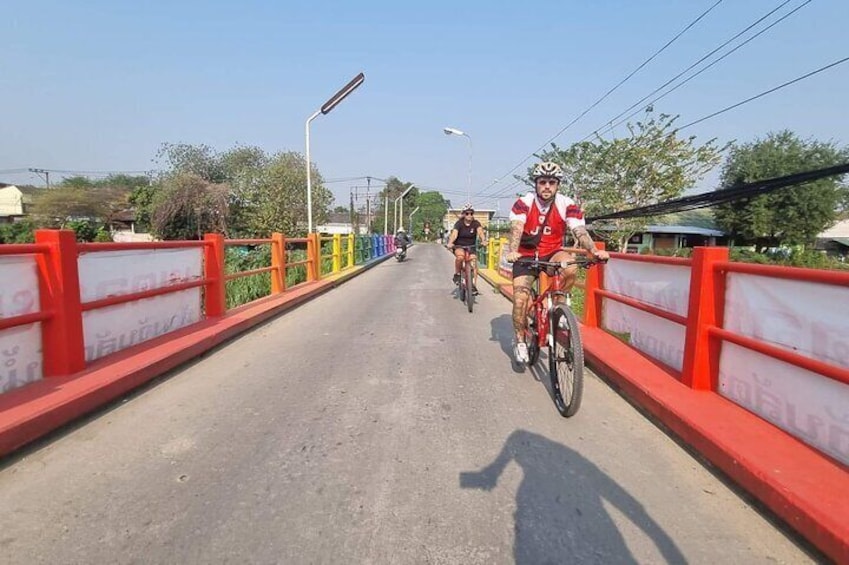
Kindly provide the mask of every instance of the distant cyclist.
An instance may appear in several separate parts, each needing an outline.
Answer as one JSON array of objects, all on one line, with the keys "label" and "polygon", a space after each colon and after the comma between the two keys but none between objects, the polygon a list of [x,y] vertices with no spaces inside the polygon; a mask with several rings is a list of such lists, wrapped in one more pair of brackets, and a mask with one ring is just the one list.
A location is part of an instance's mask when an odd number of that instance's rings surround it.
[{"label": "distant cyclist", "polygon": [[[563,173],[559,165],[552,162],[544,162],[536,165],[531,175],[536,189],[519,198],[513,205],[510,215],[511,227],[507,260],[513,263],[513,303],[512,316],[516,339],[514,347],[514,355],[517,362],[525,363],[529,361],[527,345],[524,341],[531,295],[530,291],[537,274],[521,262],[515,262],[522,257],[533,257],[537,252],[540,260],[558,262],[574,260],[573,254],[561,250],[567,230],[570,230],[578,246],[589,251],[596,259],[605,260],[609,257],[607,252],[595,248],[594,243],[587,230],[582,211],[572,199],[558,192]],[[562,271],[567,293],[574,284],[578,266],[572,265]]]},{"label": "distant cyclist", "polygon": [[473,293],[478,294],[476,283],[477,281],[476,254],[475,247],[478,242],[482,245],[486,245],[485,237],[482,226],[474,217],[474,208],[468,203],[462,211],[461,219],[456,222],[450,234],[447,247],[453,250],[455,255],[455,273],[453,277],[454,284],[459,284],[461,276],[461,271],[465,257],[464,246],[469,248],[469,257],[473,273]]}]

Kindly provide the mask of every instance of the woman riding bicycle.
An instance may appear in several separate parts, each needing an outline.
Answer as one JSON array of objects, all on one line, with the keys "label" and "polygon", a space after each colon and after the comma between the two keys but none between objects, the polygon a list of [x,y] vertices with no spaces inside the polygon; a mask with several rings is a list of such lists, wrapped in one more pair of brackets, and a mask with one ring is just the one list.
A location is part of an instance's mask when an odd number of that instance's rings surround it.
[{"label": "woman riding bicycle", "polygon": [[[510,215],[511,227],[507,260],[513,263],[513,305],[512,316],[516,339],[514,347],[514,355],[517,362],[526,364],[529,360],[528,349],[525,340],[527,325],[528,308],[531,297],[531,289],[537,274],[521,262],[516,261],[522,257],[534,257],[537,253],[540,260],[558,262],[574,260],[573,254],[561,250],[568,227],[578,246],[587,250],[598,260],[607,260],[609,256],[605,251],[596,249],[594,243],[587,230],[582,211],[572,199],[557,192],[564,174],[558,164],[551,162],[544,162],[536,165],[531,173],[536,189],[519,198],[513,205]],[[563,269],[564,289],[567,293],[574,286],[578,265],[571,265]]]},{"label": "woman riding bicycle", "polygon": [[475,247],[479,239],[481,245],[486,245],[485,237],[482,226],[474,217],[474,209],[468,203],[464,208],[460,219],[456,222],[450,234],[447,246],[448,250],[453,250],[455,255],[455,273],[453,277],[454,284],[459,284],[463,265],[467,253],[464,248],[468,248],[469,256],[473,274],[473,293],[478,294],[476,284],[477,280],[476,257]]}]

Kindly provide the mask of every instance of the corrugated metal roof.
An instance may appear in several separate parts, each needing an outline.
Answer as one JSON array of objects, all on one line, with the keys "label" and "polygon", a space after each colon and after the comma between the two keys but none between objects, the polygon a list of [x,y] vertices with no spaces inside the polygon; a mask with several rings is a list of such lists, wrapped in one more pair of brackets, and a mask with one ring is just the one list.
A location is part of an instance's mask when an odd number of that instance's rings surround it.
[{"label": "corrugated metal roof", "polygon": [[[649,225],[638,233],[667,234],[696,235],[720,237],[726,234],[721,231],[702,227],[681,225]],[[613,227],[603,226],[589,226],[592,229],[608,231],[612,231]]]}]

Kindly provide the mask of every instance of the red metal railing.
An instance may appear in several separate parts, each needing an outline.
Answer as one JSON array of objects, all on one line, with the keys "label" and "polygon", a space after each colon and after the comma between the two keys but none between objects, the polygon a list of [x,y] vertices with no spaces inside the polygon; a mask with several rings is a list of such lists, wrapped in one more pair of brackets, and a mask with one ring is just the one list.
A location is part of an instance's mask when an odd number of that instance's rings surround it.
[{"label": "red metal railing", "polygon": [[[768,343],[724,329],[717,324],[708,326],[707,330],[713,340],[720,341],[727,341],[756,352],[821,375],[844,384],[849,384],[849,369],[814,359]],[[727,274],[736,273],[836,286],[849,287],[849,272],[810,269],[725,261],[720,261],[712,265],[714,272],[725,279],[723,284],[727,285]]]},{"label": "red metal railing", "polygon": [[[41,309],[40,311],[27,313],[13,316],[0,317],[0,330],[27,325],[38,322],[42,322],[51,318],[54,314],[53,310],[47,309]],[[0,246],[0,256],[49,254],[50,250],[50,246],[45,244],[4,244]]]},{"label": "red metal railing", "polygon": [[[266,239],[243,239],[225,240],[222,234],[207,234],[202,241],[184,241],[76,243],[74,231],[66,230],[37,230],[35,244],[0,244],[0,256],[34,255],[38,272],[39,296],[39,311],[0,318],[0,331],[35,323],[41,323],[43,375],[47,377],[75,374],[85,368],[85,343],[83,331],[83,313],[116,305],[146,299],[195,288],[204,288],[203,301],[206,318],[222,316],[226,313],[225,286],[227,282],[238,278],[267,273],[271,273],[272,295],[286,291],[285,274],[290,267],[306,266],[306,281],[319,281],[320,243],[319,234],[311,234],[307,237],[287,239],[276,233]],[[190,248],[203,250],[203,276],[193,280],[179,280],[161,287],[112,295],[84,302],[81,298],[78,258],[81,253]],[[224,252],[226,245],[271,245],[271,266],[234,273],[225,273]],[[290,244],[306,246],[305,260],[289,261],[287,248]]]}]

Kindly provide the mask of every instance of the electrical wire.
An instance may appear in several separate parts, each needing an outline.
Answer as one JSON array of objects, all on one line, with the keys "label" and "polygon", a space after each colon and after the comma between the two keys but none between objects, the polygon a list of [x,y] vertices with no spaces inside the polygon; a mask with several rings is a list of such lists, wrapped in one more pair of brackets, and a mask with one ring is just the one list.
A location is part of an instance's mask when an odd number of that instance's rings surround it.
[{"label": "electrical wire", "polygon": [[680,88],[730,55],[770,29],[790,16],[811,2],[813,0],[807,0],[771,24],[710,63],[670,89],[614,124],[612,124],[583,138],[581,141],[585,141],[594,135],[603,135],[621,125],[625,123],[638,114],[651,107],[659,101]]},{"label": "electrical wire", "polygon": [[561,135],[569,128],[599,104],[631,78],[640,70],[665,50],[721,3],[724,0],[718,0],[695,19],[689,23],[686,27],[621,80],[613,87],[571,121],[546,142],[533,152],[518,163],[506,173],[484,188],[484,192],[505,178],[512,173],[528,160],[534,156],[536,152],[544,148]]},{"label": "electrical wire", "polygon": [[753,28],[793,0],[785,0],[781,4],[761,17],[738,33],[702,57],[682,71],[633,104],[613,118],[583,138],[582,142],[597,134],[598,131],[606,127],[640,105],[652,96],[666,87],[722,49]]},{"label": "electrical wire", "polygon": [[717,111],[680,127],[675,131],[679,131],[731,110],[774,92],[796,83],[836,66],[849,61],[849,57],[846,57],[789,81],[753,96],[747,99]]}]

